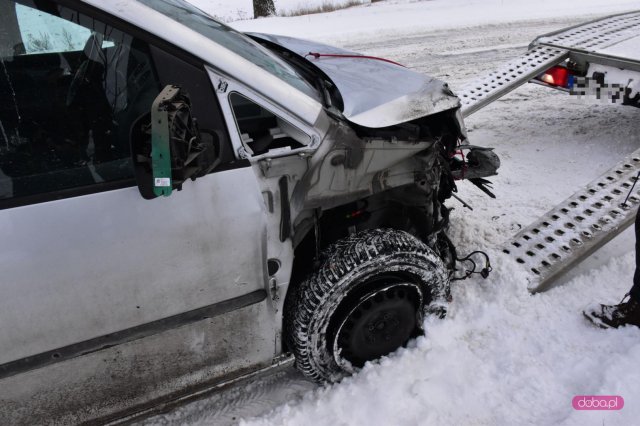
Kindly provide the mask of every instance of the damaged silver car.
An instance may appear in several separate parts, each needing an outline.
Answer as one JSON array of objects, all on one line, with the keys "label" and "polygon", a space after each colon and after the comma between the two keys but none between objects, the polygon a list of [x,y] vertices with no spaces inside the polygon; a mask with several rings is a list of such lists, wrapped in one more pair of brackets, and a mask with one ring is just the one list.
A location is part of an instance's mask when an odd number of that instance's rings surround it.
[{"label": "damaged silver car", "polygon": [[445,316],[457,255],[446,233],[450,213],[444,202],[451,197],[458,179],[468,179],[490,194],[483,177],[495,174],[500,162],[491,150],[469,145],[457,98],[444,83],[394,63],[303,40],[260,34],[242,34],[221,24],[182,0],[141,0],[126,2],[90,0],[0,0],[0,225],[3,231],[0,260],[0,424],[104,421],[269,367],[292,353],[301,372],[318,381],[334,381],[391,352],[421,333],[424,315]]}]

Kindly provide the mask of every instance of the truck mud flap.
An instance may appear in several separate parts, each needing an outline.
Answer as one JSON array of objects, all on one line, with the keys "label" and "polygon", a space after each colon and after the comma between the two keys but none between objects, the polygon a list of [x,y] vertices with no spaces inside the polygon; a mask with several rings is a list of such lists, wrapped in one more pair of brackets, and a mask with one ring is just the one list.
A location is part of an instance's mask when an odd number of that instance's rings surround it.
[{"label": "truck mud flap", "polygon": [[[633,223],[640,204],[640,183],[634,187],[637,175],[640,171],[640,150],[637,150],[603,175],[552,209],[519,233],[503,247],[503,252],[511,257],[529,273],[528,290],[533,293],[547,290],[554,281],[616,236]],[[633,187],[626,204],[624,202]]]}]

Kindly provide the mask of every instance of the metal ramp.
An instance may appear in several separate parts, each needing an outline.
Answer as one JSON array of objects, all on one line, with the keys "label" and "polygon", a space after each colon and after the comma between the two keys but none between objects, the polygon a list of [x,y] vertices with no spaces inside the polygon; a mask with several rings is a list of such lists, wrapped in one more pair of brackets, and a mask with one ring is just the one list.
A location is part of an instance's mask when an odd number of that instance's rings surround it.
[{"label": "metal ramp", "polygon": [[464,116],[468,116],[526,83],[547,69],[564,61],[569,55],[568,50],[544,46],[538,46],[530,50],[521,57],[504,65],[484,78],[475,81],[457,93],[461,101],[461,109]]},{"label": "metal ramp", "polygon": [[463,87],[458,93],[461,103],[462,114],[466,117],[528,82],[548,69],[568,59],[577,63],[597,63],[631,70],[640,71],[640,11],[606,17],[538,37],[531,43],[529,51],[519,58],[509,62],[490,74]]},{"label": "metal ramp", "polygon": [[[619,164],[543,216],[518,234],[503,248],[503,252],[514,258],[530,275],[528,288],[532,293],[546,290],[553,281],[605,244],[633,223],[640,204],[640,185],[634,189],[626,204],[623,204],[640,170],[640,149]],[[467,117],[487,105],[533,79],[555,65],[568,61],[586,71],[589,64],[599,64],[640,72],[640,10],[603,18],[540,36],[531,43],[528,51],[521,57],[502,66],[487,76],[473,82],[458,92],[463,115]]]},{"label": "metal ramp", "polygon": [[565,49],[578,50],[589,53],[602,53],[608,48],[626,41],[637,38],[640,34],[640,11],[615,15],[593,21],[540,36],[531,45],[543,45]]},{"label": "metal ramp", "polygon": [[640,184],[635,187],[626,204],[623,204],[633,185],[640,170],[640,148],[600,177],[555,207],[518,234],[503,248],[503,252],[516,260],[530,275],[528,286],[529,291],[538,292],[546,290],[557,278],[597,250],[633,223],[640,204]]}]

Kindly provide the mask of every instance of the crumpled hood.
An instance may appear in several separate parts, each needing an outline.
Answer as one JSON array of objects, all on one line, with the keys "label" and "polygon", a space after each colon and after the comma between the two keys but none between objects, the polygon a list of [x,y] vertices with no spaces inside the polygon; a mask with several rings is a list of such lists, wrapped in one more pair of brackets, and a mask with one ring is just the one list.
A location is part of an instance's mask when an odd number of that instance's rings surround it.
[{"label": "crumpled hood", "polygon": [[350,121],[361,126],[373,128],[387,127],[460,106],[459,100],[444,82],[420,73],[415,72],[401,66],[375,59],[334,57],[323,57],[315,58],[307,53],[354,55],[359,54],[338,48],[310,41],[284,36],[255,33],[250,33],[246,35],[276,44],[306,59],[325,73],[337,87],[343,99],[344,105],[343,115]]}]

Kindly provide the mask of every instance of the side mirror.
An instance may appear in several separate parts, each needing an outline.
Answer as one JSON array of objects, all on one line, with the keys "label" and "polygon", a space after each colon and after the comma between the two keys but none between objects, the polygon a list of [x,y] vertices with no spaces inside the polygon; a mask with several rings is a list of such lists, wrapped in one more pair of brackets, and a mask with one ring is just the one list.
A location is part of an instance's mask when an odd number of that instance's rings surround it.
[{"label": "side mirror", "polygon": [[143,198],[150,199],[160,196],[170,196],[174,189],[181,190],[183,183],[189,179],[194,180],[211,172],[219,163],[219,141],[215,132],[200,132],[196,119],[192,116],[190,98],[177,86],[167,85],[154,100],[150,114],[145,114],[132,126],[131,139],[138,186]]}]

